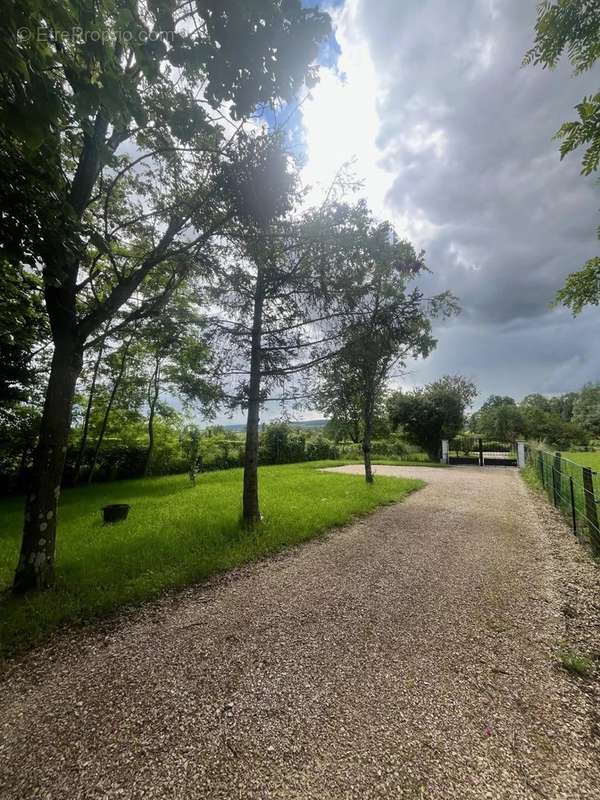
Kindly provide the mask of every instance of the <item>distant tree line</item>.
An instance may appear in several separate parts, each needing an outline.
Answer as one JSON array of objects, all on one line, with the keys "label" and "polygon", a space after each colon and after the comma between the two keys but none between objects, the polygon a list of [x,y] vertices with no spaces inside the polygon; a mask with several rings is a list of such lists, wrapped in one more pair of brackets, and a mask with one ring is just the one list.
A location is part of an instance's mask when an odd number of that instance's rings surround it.
[{"label": "distant tree line", "polygon": [[[454,437],[465,428],[467,410],[477,395],[476,387],[472,381],[460,375],[447,375],[428,385],[408,391],[399,390],[390,392],[386,383],[378,384],[374,399],[374,413],[370,433],[378,438],[390,441],[389,455],[393,456],[408,452],[410,447],[422,450],[432,461],[440,459],[442,439]],[[347,391],[347,383],[336,373],[327,373],[326,380],[321,382],[320,408],[332,416],[325,430],[338,441],[346,439],[363,444],[364,440],[365,424],[363,419],[365,400],[360,384],[356,385],[354,391]],[[378,450],[378,455],[387,455],[380,446]]]},{"label": "distant tree line", "polygon": [[586,446],[600,439],[600,383],[584,385],[580,391],[549,397],[537,393],[528,395],[518,402],[511,397],[494,395],[488,398],[479,410],[472,415],[468,423],[469,431],[500,441],[513,441],[518,438],[537,440],[562,449],[574,446]]}]

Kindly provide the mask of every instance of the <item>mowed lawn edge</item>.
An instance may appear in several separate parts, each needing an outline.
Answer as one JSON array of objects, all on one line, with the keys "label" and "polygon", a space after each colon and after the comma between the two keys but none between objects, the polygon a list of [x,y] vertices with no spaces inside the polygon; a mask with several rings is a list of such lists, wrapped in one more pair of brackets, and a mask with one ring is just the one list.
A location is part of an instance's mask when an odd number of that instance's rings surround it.
[{"label": "mowed lawn edge", "polygon": [[[210,577],[301,543],[366,514],[385,504],[399,502],[424,485],[423,481],[378,475],[370,487],[361,476],[319,472],[319,468],[347,463],[338,461],[262,467],[260,471],[260,489],[263,523],[255,532],[246,532],[240,526],[242,470],[238,469],[202,474],[193,488],[185,475],[105,483],[63,492],[59,509],[56,584],[52,590],[18,599],[10,595],[10,585],[19,550],[23,508],[22,497],[0,500],[0,657],[10,657],[45,641],[51,633],[65,626],[83,624],[160,597],[167,592],[202,582]],[[114,525],[103,525],[100,510],[106,503],[130,503],[130,518]]]}]

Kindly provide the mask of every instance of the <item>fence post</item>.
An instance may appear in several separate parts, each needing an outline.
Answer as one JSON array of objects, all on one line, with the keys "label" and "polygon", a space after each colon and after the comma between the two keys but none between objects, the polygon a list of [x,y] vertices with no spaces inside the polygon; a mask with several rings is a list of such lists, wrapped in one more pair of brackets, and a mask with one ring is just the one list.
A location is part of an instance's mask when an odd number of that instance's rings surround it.
[{"label": "fence post", "polygon": [[545,489],[544,462],[543,454],[541,450],[538,453],[538,459],[540,471],[540,476],[543,488]]},{"label": "fence post", "polygon": [[479,466],[483,467],[484,466],[483,445],[482,438],[479,438]]},{"label": "fence post", "polygon": [[590,467],[583,467],[582,471],[583,475],[583,481],[585,508],[586,518],[590,528],[590,533],[596,553],[600,551],[600,530],[598,518],[598,510],[596,504],[594,491],[593,472]]},{"label": "fence post", "polygon": [[560,504],[560,496],[561,474],[561,454],[557,451],[554,456],[554,460],[552,474],[553,484],[553,492],[554,504],[557,508]]},{"label": "fence post", "polygon": [[445,464],[449,464],[449,440],[442,440],[442,452],[441,463]]},{"label": "fence post", "polygon": [[517,459],[518,467],[522,469],[526,467],[526,458],[525,441],[517,441]]},{"label": "fence post", "polygon": [[574,484],[572,476],[569,477],[570,493],[570,497],[572,517],[573,533],[577,536],[577,525],[576,508],[575,499]]}]

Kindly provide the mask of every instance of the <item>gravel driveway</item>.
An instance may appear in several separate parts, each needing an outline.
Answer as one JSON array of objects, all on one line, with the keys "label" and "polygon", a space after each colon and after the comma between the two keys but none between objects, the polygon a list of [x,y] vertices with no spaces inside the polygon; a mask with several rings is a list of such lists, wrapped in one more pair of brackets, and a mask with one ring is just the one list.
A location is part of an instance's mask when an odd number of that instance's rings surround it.
[{"label": "gravel driveway", "polygon": [[592,682],[570,676],[558,665],[557,652],[568,633],[562,591],[585,583],[590,592],[598,572],[566,530],[529,495],[514,468],[377,468],[377,472],[425,478],[429,485],[409,499],[277,558],[238,571],[232,576],[124,616],[119,622],[58,637],[54,644],[12,665],[0,685],[0,796],[4,800],[94,798],[261,798],[361,798],[553,798],[600,798],[600,751]]}]

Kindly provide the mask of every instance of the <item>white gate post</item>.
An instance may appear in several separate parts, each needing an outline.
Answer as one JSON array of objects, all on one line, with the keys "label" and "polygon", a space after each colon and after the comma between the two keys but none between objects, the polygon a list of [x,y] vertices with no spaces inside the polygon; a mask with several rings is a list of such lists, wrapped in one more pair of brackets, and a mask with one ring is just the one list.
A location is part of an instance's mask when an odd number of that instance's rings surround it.
[{"label": "white gate post", "polygon": [[441,463],[445,464],[449,464],[449,440],[442,440],[442,452]]},{"label": "white gate post", "polygon": [[526,467],[525,445],[526,445],[525,441],[517,441],[517,457],[518,467],[522,469]]}]

